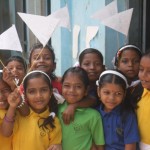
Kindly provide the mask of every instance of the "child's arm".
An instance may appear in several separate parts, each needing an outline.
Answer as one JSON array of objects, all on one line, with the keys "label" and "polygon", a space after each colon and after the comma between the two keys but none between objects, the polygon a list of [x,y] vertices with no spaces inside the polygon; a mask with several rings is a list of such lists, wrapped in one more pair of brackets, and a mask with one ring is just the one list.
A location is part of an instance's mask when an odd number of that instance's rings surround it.
[{"label": "child's arm", "polygon": [[20,105],[22,104],[18,104],[21,106],[19,107],[17,107],[17,108],[19,112],[22,116],[28,116],[30,114],[30,110],[28,105],[25,101],[24,104]]},{"label": "child's arm", "polygon": [[62,145],[60,144],[56,144],[58,145],[52,145],[46,150],[62,150]]},{"label": "child's arm", "polygon": [[74,114],[76,109],[78,108],[91,107],[95,106],[97,102],[95,97],[89,95],[87,96],[83,99],[83,100],[73,104],[69,104],[65,110],[62,115],[64,123],[66,124],[70,124],[70,122],[74,120]]},{"label": "child's arm", "polygon": [[91,149],[89,150],[104,150],[104,145],[95,145],[93,142]]},{"label": "child's arm", "polygon": [[15,121],[15,115],[16,109],[20,101],[20,97],[19,99],[20,94],[15,91],[11,93],[8,97],[8,99],[9,107],[5,116],[2,123],[1,128],[1,132],[4,136],[8,137],[12,135],[14,123]]},{"label": "child's arm", "polygon": [[93,142],[91,149],[89,150],[97,150],[96,146]]},{"label": "child's arm", "polygon": [[[14,91],[16,88],[15,82],[12,75],[10,71],[5,67],[3,70],[3,80],[10,86],[12,91]],[[22,116],[26,116],[29,115],[29,111],[30,113],[28,105],[26,103],[22,103],[22,105],[18,104],[21,106],[17,108],[20,108],[18,110]],[[19,100],[22,102],[22,99]]]},{"label": "child's arm", "polygon": [[103,145],[99,145],[99,147],[97,144],[96,149],[97,150],[104,150],[104,146]]},{"label": "child's arm", "polygon": [[61,147],[62,138],[62,134],[61,125],[59,119],[56,117],[54,117],[54,122],[55,128],[52,129],[52,132],[50,132],[50,137],[49,135],[50,142],[51,144],[47,150],[61,150],[62,146]]},{"label": "child's arm", "polygon": [[14,83],[14,78],[11,72],[5,67],[3,70],[3,79],[10,87],[12,91],[16,88],[15,81]]},{"label": "child's arm", "polygon": [[136,143],[132,143],[134,144],[125,144],[125,150],[136,150]]}]

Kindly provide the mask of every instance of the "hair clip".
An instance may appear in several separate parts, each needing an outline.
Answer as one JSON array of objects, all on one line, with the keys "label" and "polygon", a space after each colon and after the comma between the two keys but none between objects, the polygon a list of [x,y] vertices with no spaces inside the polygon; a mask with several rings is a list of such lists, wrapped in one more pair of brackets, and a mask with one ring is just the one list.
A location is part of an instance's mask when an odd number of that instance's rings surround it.
[{"label": "hair clip", "polygon": [[51,116],[53,117],[51,118],[55,118],[55,116],[56,116],[54,112],[52,112],[48,115]]},{"label": "hair clip", "polygon": [[33,70],[35,71],[28,72],[24,78],[23,79],[22,83],[24,84],[24,82],[29,75],[33,73],[39,73],[44,74],[49,80],[51,84],[51,80],[49,76],[47,76],[49,75],[44,72],[39,70]]},{"label": "hair clip", "polygon": [[76,61],[74,65],[72,66],[76,67],[79,67],[80,66],[79,61]]},{"label": "hair clip", "polygon": [[126,88],[130,87],[129,86],[127,80],[127,79],[124,75],[117,71],[113,70],[106,70],[104,71],[103,71],[99,77],[99,83],[100,81],[102,76],[108,74],[113,74],[118,76],[124,80],[126,85]]},{"label": "hair clip", "polygon": [[99,80],[97,80],[96,83],[97,86],[99,86]]}]

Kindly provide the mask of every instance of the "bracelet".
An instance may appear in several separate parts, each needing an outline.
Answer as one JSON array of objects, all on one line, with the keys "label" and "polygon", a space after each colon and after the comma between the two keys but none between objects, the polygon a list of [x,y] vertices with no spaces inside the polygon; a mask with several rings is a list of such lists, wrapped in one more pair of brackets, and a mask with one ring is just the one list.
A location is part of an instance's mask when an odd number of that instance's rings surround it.
[{"label": "bracelet", "polygon": [[21,98],[22,102],[21,101],[20,105],[19,105],[16,107],[21,108],[25,103],[25,99],[23,94],[21,94]]},{"label": "bracelet", "polygon": [[14,118],[10,118],[6,116],[6,113],[4,119],[4,120],[9,123],[14,123],[15,119],[14,121]]}]

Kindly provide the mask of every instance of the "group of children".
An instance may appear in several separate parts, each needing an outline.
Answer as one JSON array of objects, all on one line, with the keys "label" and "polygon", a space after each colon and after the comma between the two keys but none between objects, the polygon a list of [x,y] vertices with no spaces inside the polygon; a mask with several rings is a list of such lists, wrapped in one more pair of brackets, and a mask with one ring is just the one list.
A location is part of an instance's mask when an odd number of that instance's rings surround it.
[{"label": "group of children", "polygon": [[[150,122],[148,117],[150,114],[149,99],[150,91],[150,64],[150,52],[146,53],[143,56],[140,49],[133,45],[128,45],[124,46],[117,51],[114,61],[115,70],[105,70],[105,66],[103,62],[103,57],[99,50],[91,48],[85,49],[79,56],[79,66],[70,68],[65,71],[62,78],[58,78],[54,73],[56,66],[54,50],[48,46],[43,47],[41,43],[36,43],[31,49],[29,60],[29,68],[27,74],[27,66],[23,58],[17,56],[13,56],[6,61],[6,66],[0,74],[0,149],[3,150],[85,150],[134,150],[138,149],[143,150],[150,149],[150,128],[149,130]],[[63,96],[65,100],[61,100]]]}]

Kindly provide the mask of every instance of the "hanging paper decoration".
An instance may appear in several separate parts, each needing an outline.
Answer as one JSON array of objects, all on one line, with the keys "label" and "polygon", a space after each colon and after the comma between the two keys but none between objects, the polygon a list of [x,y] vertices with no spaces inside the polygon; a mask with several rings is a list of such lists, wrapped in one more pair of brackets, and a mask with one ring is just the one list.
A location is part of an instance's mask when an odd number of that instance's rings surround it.
[{"label": "hanging paper decoration", "polygon": [[97,26],[89,26],[87,27],[86,38],[86,48],[90,48],[90,42],[96,35],[98,31],[99,27]]},{"label": "hanging paper decoration", "polygon": [[11,50],[18,51],[22,52],[22,49],[19,38],[15,25],[11,25],[13,26],[11,27],[4,32],[0,35],[0,49],[5,50]]},{"label": "hanging paper decoration", "polygon": [[110,3],[100,10],[94,13],[91,17],[92,18],[96,19],[100,21],[101,21],[118,13],[117,4],[117,0],[114,1]]},{"label": "hanging paper decoration", "polygon": [[77,58],[78,50],[78,46],[79,42],[78,44],[79,39],[80,27],[79,25],[75,25],[73,29],[73,51],[72,49],[73,53],[73,58],[76,59]]},{"label": "hanging paper decoration", "polygon": [[70,20],[69,13],[67,5],[66,6],[52,13],[51,15],[50,15],[46,17],[51,17],[51,16],[55,18],[60,20],[58,24],[59,26],[67,28],[70,30]]},{"label": "hanging paper decoration", "polygon": [[132,8],[130,9],[129,9],[125,11],[119,13],[102,21],[102,25],[103,24],[117,31],[122,33],[123,34],[127,36],[128,35],[128,31],[130,26],[131,18],[132,18],[133,8]]},{"label": "hanging paper decoration", "polygon": [[46,45],[56,28],[59,22],[59,19],[54,18],[51,16],[47,17],[43,16],[35,15],[23,13],[18,13],[18,14],[30,29],[33,33],[43,45],[43,47]]}]

